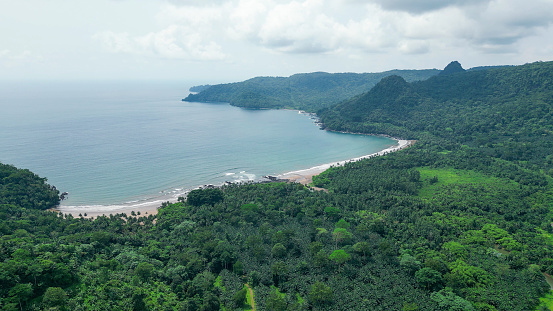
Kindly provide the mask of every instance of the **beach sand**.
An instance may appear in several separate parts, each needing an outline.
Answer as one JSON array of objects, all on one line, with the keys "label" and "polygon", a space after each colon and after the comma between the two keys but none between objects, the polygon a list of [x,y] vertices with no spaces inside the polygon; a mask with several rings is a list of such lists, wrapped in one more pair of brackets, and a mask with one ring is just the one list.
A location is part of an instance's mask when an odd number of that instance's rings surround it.
[{"label": "beach sand", "polygon": [[139,217],[143,216],[156,215],[163,202],[169,202],[173,203],[177,202],[177,198],[174,199],[146,201],[141,203],[134,203],[115,205],[104,206],[99,205],[91,206],[59,206],[50,210],[53,211],[65,214],[70,214],[74,217],[80,217],[81,214],[84,218],[96,218],[100,216],[106,216],[124,213],[130,217],[133,211],[136,213],[140,212]]},{"label": "beach sand", "polygon": [[293,182],[297,182],[306,185],[312,183],[312,177],[319,174],[323,172],[331,167],[341,166],[347,163],[377,156],[380,156],[403,149],[412,145],[416,141],[410,140],[401,140],[397,139],[398,145],[386,149],[375,153],[359,157],[343,161],[325,164],[307,169],[291,172],[290,172],[276,176],[281,179],[287,179]]},{"label": "beach sand", "polygon": [[[156,215],[163,202],[167,202],[174,203],[178,201],[178,196],[173,196],[160,200],[160,199],[138,203],[133,203],[105,206],[59,206],[50,210],[66,214],[70,214],[74,217],[78,217],[79,214],[86,218],[95,218],[104,215],[106,216],[124,213],[131,217],[131,211],[140,212],[140,216]],[[384,150],[371,154],[343,161],[325,164],[302,170],[285,173],[277,176],[280,179],[286,179],[292,182],[297,182],[306,185],[312,183],[312,177],[321,173],[331,167],[341,166],[349,162],[357,161],[363,159],[383,155],[403,149],[412,145],[416,141],[408,140],[401,140],[397,139],[398,145],[390,147]],[[313,188],[316,190],[325,190],[318,188]]]}]

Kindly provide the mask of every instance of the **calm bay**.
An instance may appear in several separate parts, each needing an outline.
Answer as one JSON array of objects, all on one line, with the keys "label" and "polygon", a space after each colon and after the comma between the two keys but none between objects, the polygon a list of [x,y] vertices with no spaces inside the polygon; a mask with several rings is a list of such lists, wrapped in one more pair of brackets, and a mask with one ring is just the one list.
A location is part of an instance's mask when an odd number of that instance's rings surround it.
[{"label": "calm bay", "polygon": [[247,110],[224,104],[187,103],[179,100],[187,95],[191,82],[12,82],[0,84],[0,162],[26,168],[47,179],[49,183],[70,194],[61,206],[104,206],[157,199],[177,195],[200,185],[255,180],[264,175],[274,175],[373,153],[397,144],[389,138],[328,132],[320,130],[307,115],[285,110]]}]

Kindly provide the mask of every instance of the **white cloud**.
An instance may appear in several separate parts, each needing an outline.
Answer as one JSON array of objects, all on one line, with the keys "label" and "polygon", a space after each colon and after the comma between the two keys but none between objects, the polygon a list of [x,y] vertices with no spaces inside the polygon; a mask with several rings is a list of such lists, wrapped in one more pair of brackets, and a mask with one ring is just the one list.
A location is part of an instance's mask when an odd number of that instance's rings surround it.
[{"label": "white cloud", "polygon": [[212,41],[206,41],[199,33],[192,31],[186,27],[176,25],[172,25],[161,31],[154,33],[150,33],[142,37],[135,38],[142,50],[148,50],[155,54],[160,55],[166,58],[175,59],[208,60],[223,60],[226,56],[221,50],[221,46]]},{"label": "white cloud", "polygon": [[323,53],[332,51],[337,49],[344,38],[345,27],[327,15],[321,12],[321,1],[314,1],[296,2],[294,1],[289,3],[276,5],[267,14],[262,25],[257,33],[257,37],[262,45],[283,52],[316,53]]},{"label": "white cloud", "polygon": [[227,57],[222,51],[222,47],[212,41],[206,41],[197,33],[189,31],[187,28],[176,25],[172,25],[158,32],[152,32],[142,36],[138,36],[131,38],[128,33],[115,33],[109,31],[97,34],[93,37],[101,42],[105,50],[114,53],[125,53],[138,55],[155,56],[168,59],[197,60],[221,60]]},{"label": "white cloud", "polygon": [[342,0],[337,2],[326,0],[214,0],[205,1],[168,0],[155,15],[160,28],[145,34],[130,34],[126,32],[102,32],[95,35],[107,50],[112,52],[156,56],[170,59],[221,60],[240,56],[229,54],[231,50],[237,51],[245,44],[284,54],[336,54],[350,58],[365,54],[388,54],[392,52],[407,55],[433,53],[450,50],[458,47],[484,53],[514,52],[521,47],[517,43],[522,39],[537,34],[539,29],[546,29],[553,20],[553,0],[531,0],[523,2],[515,0],[424,0],[415,2],[410,0]]}]

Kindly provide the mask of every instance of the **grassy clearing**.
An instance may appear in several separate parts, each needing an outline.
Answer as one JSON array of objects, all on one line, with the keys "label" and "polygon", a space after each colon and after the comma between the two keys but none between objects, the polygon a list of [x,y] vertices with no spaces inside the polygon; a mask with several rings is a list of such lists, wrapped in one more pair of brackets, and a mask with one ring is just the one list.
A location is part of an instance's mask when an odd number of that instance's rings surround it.
[{"label": "grassy clearing", "polygon": [[509,180],[493,177],[477,172],[466,170],[459,170],[451,168],[433,168],[423,167],[417,169],[419,172],[424,185],[419,191],[418,196],[421,198],[431,198],[435,195],[440,192],[440,188],[452,184],[480,184],[493,185],[495,184],[503,186],[507,183],[511,183],[515,184],[515,182]]},{"label": "grassy clearing", "polygon": [[[536,310],[542,311],[543,310],[553,310],[553,291],[551,291],[544,297],[539,298],[541,303],[540,304]],[[545,306],[547,309],[542,308]]]}]

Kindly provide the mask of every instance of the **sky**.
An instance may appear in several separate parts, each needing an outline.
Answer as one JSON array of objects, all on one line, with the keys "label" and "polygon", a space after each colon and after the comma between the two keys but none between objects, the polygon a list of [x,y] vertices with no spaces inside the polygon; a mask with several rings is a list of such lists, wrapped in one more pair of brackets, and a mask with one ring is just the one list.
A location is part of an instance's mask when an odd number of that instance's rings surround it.
[{"label": "sky", "polygon": [[333,72],[379,72],[394,69],[417,69],[442,68],[455,59],[466,68],[489,65],[515,65],[553,59],[553,0],[248,0],[0,0],[0,80],[192,80],[201,83],[219,83],[240,81],[256,76],[288,76],[296,73],[320,71]]}]

